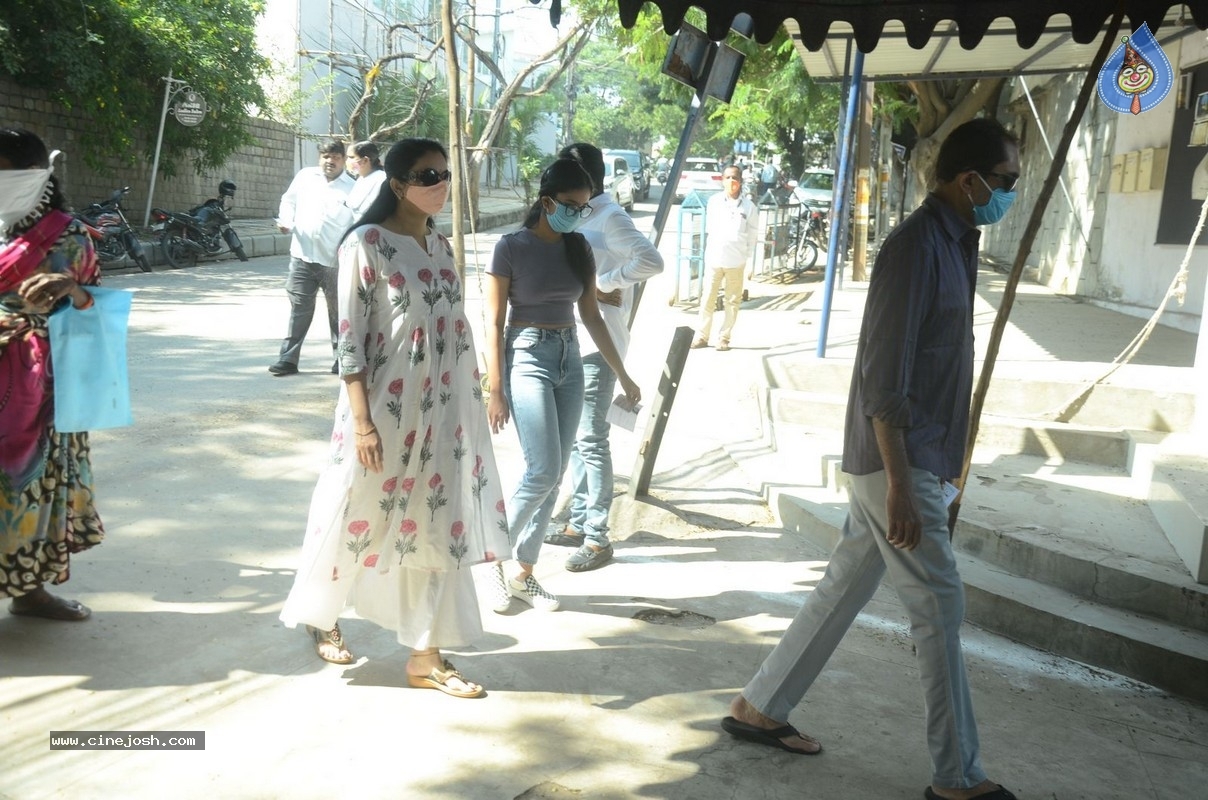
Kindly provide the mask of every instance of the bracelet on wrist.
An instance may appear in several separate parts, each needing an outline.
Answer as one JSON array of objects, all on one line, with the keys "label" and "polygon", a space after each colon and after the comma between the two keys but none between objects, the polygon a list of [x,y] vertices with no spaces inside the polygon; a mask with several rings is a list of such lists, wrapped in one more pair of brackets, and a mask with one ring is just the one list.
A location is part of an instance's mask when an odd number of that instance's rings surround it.
[{"label": "bracelet on wrist", "polygon": [[353,432],[358,436],[367,436],[378,433],[376,427],[375,427],[363,433],[355,431]]}]

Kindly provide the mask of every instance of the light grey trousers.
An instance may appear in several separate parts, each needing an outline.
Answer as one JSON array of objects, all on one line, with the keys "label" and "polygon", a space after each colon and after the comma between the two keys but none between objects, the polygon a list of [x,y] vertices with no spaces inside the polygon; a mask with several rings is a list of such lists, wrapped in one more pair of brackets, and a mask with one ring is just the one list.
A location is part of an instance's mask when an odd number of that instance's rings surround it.
[{"label": "light grey trousers", "polygon": [[751,705],[774,720],[786,721],[792,709],[799,703],[859,613],[873,595],[886,571],[909,615],[925,699],[927,740],[933,764],[933,784],[945,788],[969,788],[987,779],[980,763],[978,737],[958,633],[964,615],[964,593],[949,540],[947,517],[937,476],[925,470],[912,468],[915,500],[923,520],[922,539],[914,551],[900,550],[887,543],[887,476],[883,471],[863,476],[851,476],[850,506],[840,541],[831,556],[825,575],[806,600],[782,638],[742,693]]}]

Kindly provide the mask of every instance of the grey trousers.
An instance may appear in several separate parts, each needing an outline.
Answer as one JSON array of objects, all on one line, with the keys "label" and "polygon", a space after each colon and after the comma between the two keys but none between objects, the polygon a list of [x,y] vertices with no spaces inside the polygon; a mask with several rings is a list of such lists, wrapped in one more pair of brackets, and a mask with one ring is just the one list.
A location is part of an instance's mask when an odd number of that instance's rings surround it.
[{"label": "grey trousers", "polygon": [[873,595],[886,571],[909,615],[925,699],[927,741],[933,764],[933,784],[945,788],[969,788],[987,779],[980,763],[978,738],[958,632],[964,615],[964,591],[949,541],[946,510],[937,476],[923,469],[911,469],[916,503],[924,521],[921,541],[914,551],[900,550],[887,543],[886,472],[851,477],[850,507],[839,544],[832,554],[825,575],[806,600],[782,638],[742,693],[746,700],[762,713],[777,721],[787,721],[790,711],[799,703],[859,613]]},{"label": "grey trousers", "polygon": [[300,351],[314,316],[317,294],[322,289],[326,302],[333,356],[336,351],[338,334],[337,321],[337,284],[338,268],[291,258],[285,288],[291,304],[288,332],[281,345],[279,361],[297,365],[300,358]]}]

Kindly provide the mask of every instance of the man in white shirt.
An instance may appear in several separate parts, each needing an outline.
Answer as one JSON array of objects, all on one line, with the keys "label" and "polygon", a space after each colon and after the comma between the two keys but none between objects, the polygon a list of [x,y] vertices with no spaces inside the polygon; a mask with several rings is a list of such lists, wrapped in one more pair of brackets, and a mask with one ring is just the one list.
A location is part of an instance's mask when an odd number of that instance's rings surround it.
[{"label": "man in white shirt", "polygon": [[343,142],[333,141],[319,147],[319,166],[302,169],[295,177],[281,200],[277,222],[280,232],[292,234],[289,270],[286,282],[286,290],[291,306],[288,333],[282,344],[278,361],[267,369],[274,377],[297,374],[301,347],[312,322],[318,290],[323,289],[327,307],[333,353],[337,342],[337,249],[340,239],[353,222],[353,212],[344,204],[355,182],[345,171],[345,148]]},{"label": "man in white shirt", "polygon": [[724,169],[722,179],[723,191],[709,199],[706,209],[706,239],[704,261],[708,276],[707,291],[702,292],[696,338],[690,347],[702,348],[708,345],[718,291],[724,286],[724,317],[716,350],[729,351],[731,337],[742,298],[744,272],[754,253],[758,238],[758,214],[754,203],[742,193],[742,170],[732,164]]},{"label": "man in white shirt", "polygon": [[[614,488],[607,410],[613,399],[616,378],[580,324],[579,338],[585,381],[584,405],[569,467],[572,491],[569,520],[565,530],[546,536],[546,543],[577,547],[565,564],[570,572],[594,570],[610,561],[614,552],[608,537],[608,520]],[[651,241],[637,230],[631,219],[603,188],[605,167],[601,151],[592,144],[578,143],[564,148],[558,156],[577,159],[594,182],[596,193],[590,200],[592,212],[577,229],[591,245],[596,265],[596,289],[600,310],[619,356],[625,357],[630,339],[629,319],[634,300],[635,285],[663,272],[664,260]]]}]

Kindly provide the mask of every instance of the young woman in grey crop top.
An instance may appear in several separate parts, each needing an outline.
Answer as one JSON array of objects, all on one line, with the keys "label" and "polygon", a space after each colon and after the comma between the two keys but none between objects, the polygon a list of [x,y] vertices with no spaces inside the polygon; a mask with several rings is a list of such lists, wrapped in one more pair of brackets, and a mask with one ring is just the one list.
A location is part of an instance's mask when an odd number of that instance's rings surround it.
[{"label": "young woman in grey crop top", "polygon": [[493,433],[498,433],[513,417],[526,463],[525,473],[505,506],[517,573],[506,578],[501,564],[491,568],[492,607],[498,612],[506,611],[513,596],[541,610],[557,610],[560,603],[531,576],[552,514],[560,481],[567,468],[583,404],[584,380],[576,333],[575,306],[584,325],[631,403],[640,401],[640,389],[627,373],[601,316],[596,298],[593,257],[585,239],[573,230],[589,211],[588,201],[594,192],[591,178],[576,160],[559,158],[542,173],[538,199],[520,231],[503,236],[494,250],[485,289],[487,370],[490,393],[487,415]]}]

